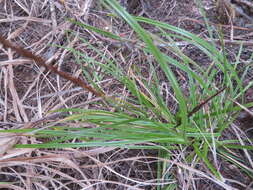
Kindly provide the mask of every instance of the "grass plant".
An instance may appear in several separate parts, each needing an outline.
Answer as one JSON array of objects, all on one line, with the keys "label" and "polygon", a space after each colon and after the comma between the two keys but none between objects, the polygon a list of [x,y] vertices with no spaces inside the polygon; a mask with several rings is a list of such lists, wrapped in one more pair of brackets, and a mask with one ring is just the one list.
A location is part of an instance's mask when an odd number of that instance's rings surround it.
[{"label": "grass plant", "polygon": [[[134,42],[111,32],[71,20],[70,21],[84,29],[114,40],[120,43],[130,43],[145,55],[153,60],[145,63],[149,69],[149,80],[143,77],[137,65],[131,65],[129,74],[118,64],[116,58],[105,54],[96,47],[80,37],[87,48],[95,52],[102,62],[97,60],[85,53],[72,48],[69,49],[80,63],[85,61],[93,69],[100,68],[102,74],[94,73],[92,75],[84,69],[83,74],[90,84],[99,91],[104,90],[96,83],[108,76],[115,79],[125,87],[130,95],[125,99],[119,94],[102,97],[108,108],[114,108],[114,112],[107,109],[102,110],[73,108],[56,110],[62,112],[71,112],[73,113],[57,123],[65,123],[64,127],[55,123],[40,129],[22,129],[8,130],[4,132],[21,133],[28,136],[50,139],[48,143],[36,144],[19,144],[15,147],[24,148],[54,148],[108,146],[136,149],[151,149],[158,150],[160,159],[158,170],[158,176],[162,177],[163,173],[170,167],[176,163],[182,163],[177,166],[192,173],[190,168],[196,168],[199,163],[204,163],[210,172],[208,176],[216,180],[216,183],[224,187],[228,188],[218,166],[218,159],[222,158],[236,165],[252,178],[253,172],[243,161],[231,154],[235,150],[252,150],[252,146],[240,143],[238,139],[223,139],[222,135],[232,124],[237,114],[242,108],[233,102],[239,102],[246,107],[252,107],[253,103],[244,104],[242,97],[251,84],[245,87],[243,84],[245,73],[239,72],[239,61],[232,63],[227,59],[225,48],[221,48],[217,45],[187,31],[169,24],[146,18],[132,16],[114,0],[103,0],[103,5],[113,10],[110,16],[114,19],[123,19],[133,30],[138,38]],[[207,56],[207,62],[198,62],[193,60],[178,47],[178,42],[184,42],[194,47]],[[162,94],[161,77],[163,74],[165,81],[171,89],[171,95],[167,97],[175,103],[173,111]],[[187,87],[182,87],[177,75],[179,71],[186,79]],[[156,28],[158,32],[152,33],[142,27],[143,24]],[[163,189],[176,189],[175,183],[158,188]],[[80,127],[72,127],[71,122],[78,122]],[[183,154],[176,159],[171,152]],[[168,175],[163,179],[170,179],[174,176]],[[70,142],[74,139],[78,139],[78,142]],[[71,30],[69,35],[76,34]],[[166,159],[175,161],[169,163]],[[248,68],[242,68],[246,72]],[[157,72],[158,66],[161,71]]]}]

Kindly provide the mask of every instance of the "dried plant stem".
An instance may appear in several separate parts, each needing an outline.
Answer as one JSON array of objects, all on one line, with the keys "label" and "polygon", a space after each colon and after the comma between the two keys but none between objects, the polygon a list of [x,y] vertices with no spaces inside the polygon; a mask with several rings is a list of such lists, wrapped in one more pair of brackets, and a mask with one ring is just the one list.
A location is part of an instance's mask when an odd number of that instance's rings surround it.
[{"label": "dried plant stem", "polygon": [[44,62],[46,62],[42,57],[38,56],[31,52],[21,47],[14,45],[10,42],[0,35],[0,43],[2,43],[5,47],[10,48],[15,51],[19,54],[27,58],[34,60],[38,65],[43,67],[50,71],[51,71],[66,79],[88,91],[99,97],[103,97],[106,95],[102,92],[99,92],[93,88],[91,86],[81,79],[73,76],[69,74],[62,71],[58,70],[58,68],[52,65],[47,64]]}]

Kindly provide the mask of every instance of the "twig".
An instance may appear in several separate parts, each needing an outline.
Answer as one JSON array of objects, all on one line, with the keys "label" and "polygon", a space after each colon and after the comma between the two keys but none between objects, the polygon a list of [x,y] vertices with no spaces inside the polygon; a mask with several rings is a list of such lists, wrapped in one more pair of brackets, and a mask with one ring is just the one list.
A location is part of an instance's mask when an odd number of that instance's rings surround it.
[{"label": "twig", "polygon": [[42,66],[48,70],[53,72],[66,79],[72,82],[77,85],[82,87],[82,88],[91,92],[95,95],[100,97],[104,97],[106,95],[102,92],[99,92],[94,89],[85,82],[79,78],[74,77],[71,75],[62,71],[58,70],[57,67],[44,63],[46,62],[42,57],[38,56],[31,52],[21,47],[14,45],[10,42],[0,35],[0,41],[5,47],[10,48],[15,51],[19,54],[25,57],[29,58],[33,60],[40,66]]},{"label": "twig", "polygon": [[218,95],[226,89],[226,87],[223,88],[217,92],[213,95],[209,97],[205,100],[203,101],[195,107],[188,113],[188,117],[190,117],[199,110],[202,108],[200,107],[202,107],[212,99],[216,96]]}]

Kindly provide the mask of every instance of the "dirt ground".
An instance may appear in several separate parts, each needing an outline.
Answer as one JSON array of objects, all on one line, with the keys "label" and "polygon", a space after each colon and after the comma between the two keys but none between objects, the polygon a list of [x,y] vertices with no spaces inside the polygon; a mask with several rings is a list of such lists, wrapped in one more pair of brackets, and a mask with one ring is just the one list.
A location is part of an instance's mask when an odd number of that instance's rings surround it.
[{"label": "dirt ground", "polygon": [[[157,156],[157,152],[153,151],[133,150],[113,148],[75,149],[54,150],[12,149],[11,146],[17,142],[22,143],[38,143],[38,139],[18,137],[3,138],[4,145],[2,149],[0,163],[0,182],[12,182],[12,185],[0,184],[3,189],[105,189],[156,189],[157,185],[162,182],[156,180],[157,174],[157,163],[144,157],[147,156]],[[112,55],[119,54],[126,56],[119,62],[123,68],[127,68],[127,64],[133,60],[133,55],[140,52],[127,50],[120,46],[111,46],[111,42],[104,41],[95,34],[85,31],[70,23],[66,18],[74,18],[79,21],[104,29],[111,29],[114,33],[132,36],[130,28],[122,21],[112,22],[107,15],[109,11],[103,8],[99,1],[92,0],[0,0],[0,35],[46,59],[49,64],[51,60],[56,60],[57,66],[63,71],[76,76],[82,76],[80,64],[76,63],[76,57],[69,51],[55,45],[86,51],[84,44],[77,38],[72,38],[65,32],[69,30],[76,31],[89,42],[102,50],[107,49]],[[96,108],[100,109],[99,104],[93,105],[87,104],[99,100],[90,93],[85,91],[53,73],[49,72],[38,66],[31,60],[21,57],[13,51],[5,49],[0,46],[0,129],[15,129],[23,127],[30,127],[39,128],[48,123],[57,120],[63,116],[49,113],[50,110],[72,107],[85,108]],[[208,33],[202,16],[195,2],[191,0],[129,0],[120,2],[132,14],[151,18],[180,27],[207,39]],[[227,50],[231,53],[230,60],[234,61],[241,46],[233,43],[233,39],[239,39],[248,43],[244,47],[240,61],[246,64],[252,55],[253,43],[253,24],[246,16],[238,15],[233,20],[233,25],[225,18],[221,17],[219,10],[213,0],[202,0],[203,7],[212,27],[220,27],[223,32]],[[224,162],[221,167],[228,168],[223,171],[224,176],[245,184],[250,184],[250,180],[241,172]],[[106,78],[102,84],[104,91],[110,94],[116,93],[121,94],[125,89],[114,80]],[[208,63],[207,58],[194,47],[186,45],[181,47],[186,55],[199,62]],[[221,189],[210,181],[203,179],[196,179],[195,189]],[[250,120],[244,128],[252,127],[251,119],[247,114],[241,120]],[[243,7],[250,17],[253,13],[253,7]],[[249,91],[246,97],[250,102],[253,98],[253,90]],[[245,85],[252,80],[252,74],[250,69]],[[243,189],[239,184],[232,184],[235,188]],[[191,183],[178,180],[179,187],[184,183]],[[175,179],[180,174],[174,172]],[[91,56],[94,52],[87,50]],[[143,159],[134,159],[137,157],[143,157]],[[153,32],[152,28],[146,28]],[[192,185],[188,189],[194,189]]]}]

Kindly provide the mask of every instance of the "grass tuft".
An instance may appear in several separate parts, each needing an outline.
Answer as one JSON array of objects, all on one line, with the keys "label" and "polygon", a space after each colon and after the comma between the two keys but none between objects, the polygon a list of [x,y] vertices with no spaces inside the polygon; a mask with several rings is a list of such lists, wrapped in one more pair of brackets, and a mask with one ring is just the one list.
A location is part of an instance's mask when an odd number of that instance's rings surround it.
[{"label": "grass tuft", "polygon": [[[72,112],[73,114],[60,121],[64,126],[56,125],[38,130],[29,129],[25,130],[7,130],[3,132],[21,133],[42,138],[53,139],[49,142],[40,144],[21,144],[15,146],[19,148],[57,148],[107,146],[135,149],[141,148],[159,150],[159,156],[170,160],[171,155],[163,150],[184,152],[184,156],[176,159],[183,160],[193,167],[200,163],[204,163],[209,170],[212,177],[221,183],[225,182],[217,163],[218,156],[223,157],[244,169],[248,175],[252,177],[252,170],[245,166],[229,154],[230,149],[243,149],[252,150],[252,146],[239,144],[238,140],[234,139],[227,141],[221,138],[223,133],[235,119],[235,114],[243,108],[233,102],[243,102],[244,93],[250,86],[243,87],[243,78],[237,70],[238,62],[231,64],[227,58],[224,46],[220,50],[214,42],[209,42],[196,35],[177,27],[144,17],[133,17],[114,0],[103,0],[104,5],[111,8],[119,17],[112,16],[112,19],[123,19],[134,30],[137,40],[132,45],[153,61],[147,63],[150,75],[150,81],[146,80],[136,64],[131,66],[128,74],[118,65],[116,59],[104,54],[96,47],[80,37],[84,44],[96,53],[103,61],[98,61],[84,52],[74,49],[69,49],[80,61],[90,63],[94,68],[99,67],[104,75],[115,79],[126,88],[130,96],[124,99],[121,95],[105,95],[104,99],[109,107],[113,107],[115,111],[91,109],[68,109],[56,110],[62,112]],[[185,42],[199,49],[210,61],[206,63],[199,63],[193,60],[188,56],[177,46],[177,42]],[[113,33],[73,20],[68,20],[84,29],[117,41],[121,43],[132,43],[131,41]],[[171,89],[169,99],[173,99],[174,111],[162,94],[161,75]],[[103,77],[93,76],[84,70],[83,74],[90,84],[100,91],[104,90],[96,83]],[[176,73],[181,73],[186,79],[187,87],[182,87]],[[158,33],[151,33],[143,28],[142,23],[157,29]],[[163,173],[168,167],[164,161],[159,168],[159,173]],[[78,122],[80,127],[71,126],[73,122]],[[69,143],[74,139],[78,139],[78,143]],[[242,105],[251,108],[252,103]],[[156,145],[147,145],[147,143],[156,143]],[[161,71],[157,72],[158,66]],[[221,44],[223,44],[221,36]],[[93,81],[94,77],[97,81]]]}]

